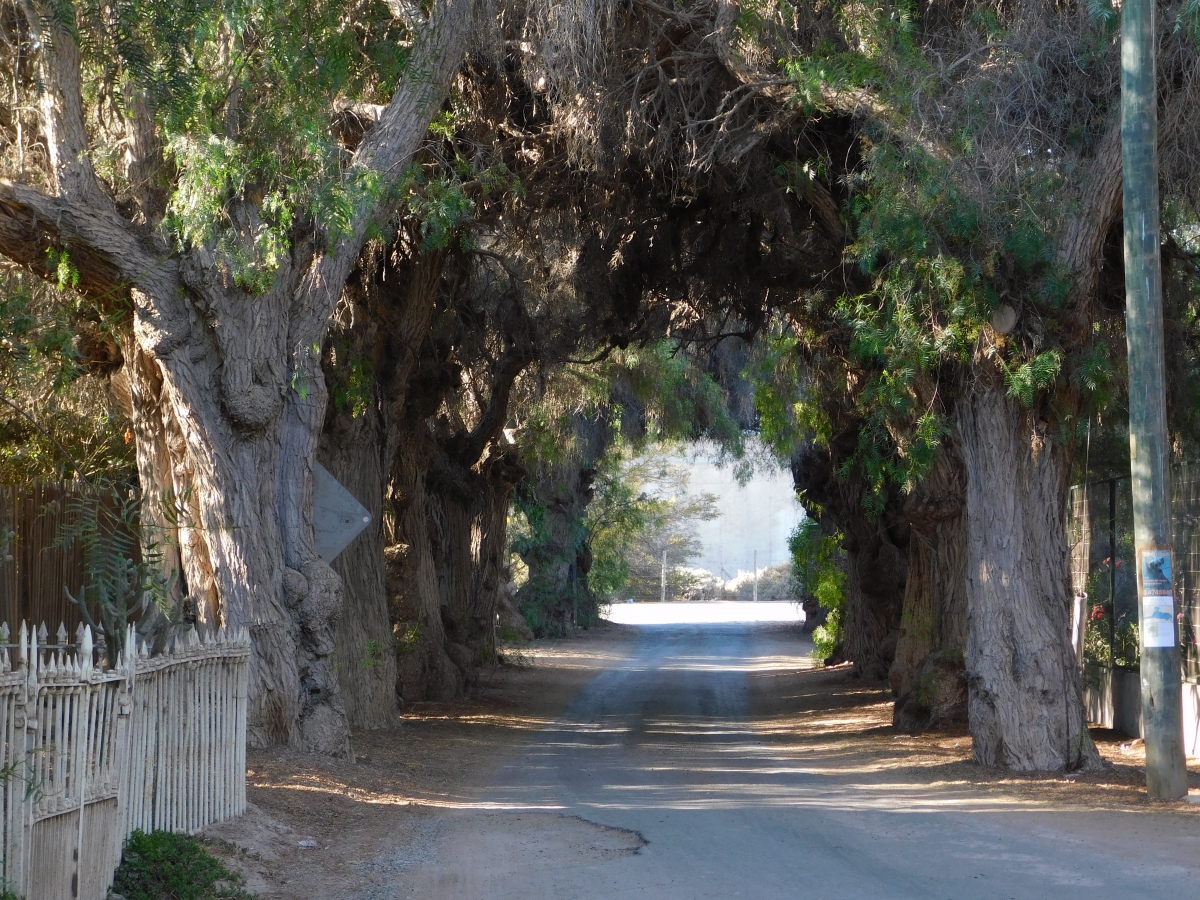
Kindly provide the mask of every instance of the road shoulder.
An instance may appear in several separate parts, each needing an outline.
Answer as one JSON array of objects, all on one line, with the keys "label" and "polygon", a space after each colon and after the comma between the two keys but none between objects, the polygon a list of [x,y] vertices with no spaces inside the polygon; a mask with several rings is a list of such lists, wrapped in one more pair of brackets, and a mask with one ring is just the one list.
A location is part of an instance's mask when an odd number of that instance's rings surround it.
[{"label": "road shoulder", "polygon": [[[560,715],[590,679],[631,654],[638,629],[606,623],[573,639],[537,641],[506,649],[507,665],[484,669],[469,699],[443,703],[413,703],[406,708],[396,728],[353,735],[354,764],[282,749],[248,752],[248,813],[237,820],[211,827],[203,833],[230,865],[246,877],[248,888],[265,900],[395,897],[399,880],[434,853],[456,810],[479,808],[475,798],[497,768],[519,753],[540,729]],[[538,818],[531,817],[525,837],[537,834]],[[626,840],[613,838],[613,852],[624,852]]]}]

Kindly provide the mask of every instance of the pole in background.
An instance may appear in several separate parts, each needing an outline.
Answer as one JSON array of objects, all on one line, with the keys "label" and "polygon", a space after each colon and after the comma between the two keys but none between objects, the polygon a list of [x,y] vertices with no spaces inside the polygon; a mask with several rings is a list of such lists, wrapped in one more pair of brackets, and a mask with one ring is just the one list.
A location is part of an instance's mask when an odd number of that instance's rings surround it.
[{"label": "pole in background", "polygon": [[667,569],[667,553],[664,549],[662,556],[661,590],[660,602],[666,602]]},{"label": "pole in background", "polygon": [[572,600],[572,625],[578,628],[578,559],[576,558],[570,565]]},{"label": "pole in background", "polygon": [[1118,549],[1116,533],[1117,525],[1117,478],[1109,479],[1109,524],[1110,600],[1112,608],[1109,641],[1109,666],[1115,666],[1115,636],[1118,627],[1117,604],[1117,589]]},{"label": "pole in background", "polygon": [[1121,113],[1124,208],[1124,250],[1126,290],[1131,463],[1140,626],[1143,735],[1145,740],[1147,791],[1151,799],[1174,800],[1187,794],[1186,763],[1183,747],[1181,681],[1173,592],[1173,551],[1167,459],[1160,253],[1154,0],[1125,0],[1122,12],[1122,90]]},{"label": "pole in background", "polygon": [[759,574],[758,565],[758,551],[754,550],[754,575],[753,598],[754,602],[758,602],[758,578]]}]

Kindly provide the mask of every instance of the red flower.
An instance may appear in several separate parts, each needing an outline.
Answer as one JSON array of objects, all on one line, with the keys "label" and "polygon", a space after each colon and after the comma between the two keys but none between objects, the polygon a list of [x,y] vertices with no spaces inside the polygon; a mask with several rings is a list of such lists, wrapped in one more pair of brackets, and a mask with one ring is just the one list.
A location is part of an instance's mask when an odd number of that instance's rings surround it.
[{"label": "red flower", "polygon": [[1104,609],[1102,605],[1098,604],[1092,607],[1091,614],[1091,620],[1101,620],[1105,618]]}]

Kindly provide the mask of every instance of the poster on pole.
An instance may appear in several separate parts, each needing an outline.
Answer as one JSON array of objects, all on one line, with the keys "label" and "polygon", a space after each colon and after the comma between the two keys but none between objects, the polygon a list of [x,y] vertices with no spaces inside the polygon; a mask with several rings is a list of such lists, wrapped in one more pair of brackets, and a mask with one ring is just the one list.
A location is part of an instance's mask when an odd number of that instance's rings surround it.
[{"label": "poster on pole", "polygon": [[1142,591],[1142,641],[1145,648],[1167,648],[1175,646],[1172,551],[1168,549],[1139,550],[1139,573]]}]

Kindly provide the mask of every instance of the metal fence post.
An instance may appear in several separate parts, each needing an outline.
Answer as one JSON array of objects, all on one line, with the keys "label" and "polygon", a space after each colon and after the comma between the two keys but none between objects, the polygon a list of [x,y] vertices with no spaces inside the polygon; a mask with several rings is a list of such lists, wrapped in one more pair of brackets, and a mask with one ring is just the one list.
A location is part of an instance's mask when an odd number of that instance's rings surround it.
[{"label": "metal fence post", "polygon": [[1109,663],[1110,667],[1115,667],[1115,635],[1117,628],[1117,563],[1118,559],[1117,530],[1117,479],[1112,477],[1109,481],[1109,539],[1110,599],[1111,611],[1109,645],[1110,652]]}]

